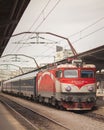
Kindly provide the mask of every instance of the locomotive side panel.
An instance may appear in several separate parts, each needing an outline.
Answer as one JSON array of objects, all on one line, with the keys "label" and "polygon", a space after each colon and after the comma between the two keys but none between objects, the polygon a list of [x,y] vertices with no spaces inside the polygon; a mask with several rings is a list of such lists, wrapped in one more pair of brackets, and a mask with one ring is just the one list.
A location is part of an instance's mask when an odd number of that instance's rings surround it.
[{"label": "locomotive side panel", "polygon": [[56,93],[55,86],[55,81],[54,83],[55,78],[52,70],[51,72],[49,71],[47,72],[40,72],[37,77],[38,78],[37,82],[38,96],[42,95],[40,96],[45,97],[50,97],[55,96],[55,91]]}]

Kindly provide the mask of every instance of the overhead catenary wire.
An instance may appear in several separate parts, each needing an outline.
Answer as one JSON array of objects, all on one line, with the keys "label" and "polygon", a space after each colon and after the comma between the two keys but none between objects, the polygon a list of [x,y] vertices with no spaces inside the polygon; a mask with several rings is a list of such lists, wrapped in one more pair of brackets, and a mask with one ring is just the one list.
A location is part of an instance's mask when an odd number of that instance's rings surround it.
[{"label": "overhead catenary wire", "polygon": [[[42,10],[39,15],[30,27],[27,32],[29,32],[33,26],[38,20],[42,14],[44,12],[42,11],[46,11],[45,10],[49,4],[51,0],[48,0],[48,1]],[[16,50],[18,45],[16,45],[14,49],[13,48],[11,52],[12,54],[15,50],[15,48]],[[19,42],[23,41],[22,40],[26,35],[26,34],[21,38],[22,39],[17,42]],[[20,49],[22,48],[21,46]],[[26,40],[28,40],[27,38]],[[17,49],[17,51],[18,51],[18,50]]]},{"label": "overhead catenary wire", "polygon": [[[79,33],[80,33],[85,30],[91,27],[104,19],[104,17],[103,17],[99,19],[90,25],[89,25],[81,30],[79,31],[81,32],[78,32],[74,34],[73,34],[70,36],[68,37],[71,37]],[[28,29],[30,30],[38,20],[48,6],[51,1],[52,0],[49,0],[46,4],[44,8],[42,10],[39,15],[33,23],[31,27]],[[53,10],[55,6],[61,1],[59,0],[58,0],[54,7],[53,8],[53,9],[51,9],[45,18],[46,19],[51,12],[51,10]],[[44,18],[41,23],[35,28],[38,29],[44,21]],[[16,50],[19,51],[22,47],[23,46],[24,46],[23,44],[20,48],[20,49]],[[15,50],[14,48],[13,50]]]},{"label": "overhead catenary wire", "polygon": [[[91,24],[87,26],[81,30],[67,37],[70,38],[82,33],[83,32],[87,30],[97,24],[103,20],[104,20],[104,16],[100,18]],[[104,27],[100,27],[102,28],[99,28],[81,37],[74,41],[72,41],[72,44],[74,44],[79,41],[87,37],[88,37],[93,34],[104,29]],[[80,36],[81,36],[82,35],[80,35]]]},{"label": "overhead catenary wire", "polygon": [[52,0],[48,0],[48,1],[45,6],[37,17],[33,23],[30,27],[28,31],[30,31],[32,28],[36,23],[44,12],[45,10],[48,6],[51,1]]},{"label": "overhead catenary wire", "polygon": [[[70,37],[74,36],[90,28],[98,23],[104,19],[104,17],[103,17],[99,19],[93,23],[87,26],[78,32],[73,34],[68,37]],[[81,40],[82,39],[83,39],[93,34],[94,33],[95,33],[103,29],[103,28],[104,27],[100,28],[82,37],[81,37],[78,39],[72,42],[75,43]],[[21,48],[22,48],[22,47],[21,46]]]},{"label": "overhead catenary wire", "polygon": [[91,24],[87,26],[79,31],[67,37],[72,37],[88,29],[97,24],[103,20],[104,20],[104,16],[100,18]]},{"label": "overhead catenary wire", "polygon": [[[102,30],[104,27],[100,28],[84,36],[80,38],[73,42],[74,43],[75,43],[81,40],[81,39],[85,39],[84,38],[89,36],[92,35],[92,34],[97,32],[98,31]],[[85,30],[91,27],[104,19],[104,17],[102,17],[102,18],[98,20],[92,24],[83,29],[84,30]]]},{"label": "overhead catenary wire", "polygon": [[52,8],[47,14],[41,22],[35,29],[36,32],[37,30],[47,18],[53,11],[59,3],[61,0],[58,0],[54,6]]},{"label": "overhead catenary wire", "polygon": [[[95,33],[103,29],[104,29],[104,27],[102,27],[98,29],[92,32],[91,32],[88,34],[82,37],[75,41],[72,42],[75,43],[81,40],[82,39],[83,39],[93,34],[94,33]],[[41,52],[41,54],[47,52],[46,50],[45,51]],[[47,50],[50,49],[52,49],[50,46]]]},{"label": "overhead catenary wire", "polygon": [[[48,0],[48,1],[42,10],[39,15],[33,23],[28,30],[28,33],[30,31],[32,27],[33,27],[40,17],[45,10],[49,4],[51,0]],[[13,49],[13,51],[11,53],[16,49],[18,45]],[[22,39],[26,36],[26,34],[21,38]],[[21,40],[17,41],[20,42]]]},{"label": "overhead catenary wire", "polygon": [[81,37],[78,39],[72,42],[75,43],[91,35],[95,33],[104,29],[104,26],[100,28],[94,31],[89,33],[90,34],[85,35],[82,37]]},{"label": "overhead catenary wire", "polygon": [[[56,7],[59,3],[61,0],[58,0],[55,4],[47,14],[40,23],[35,29],[34,31],[35,33],[38,29],[48,17]],[[30,28],[29,27],[29,31],[26,32],[29,32],[30,30],[37,21],[42,13],[44,9],[45,12],[45,10],[49,4],[50,2],[50,0],[49,0],[41,12],[39,16],[38,16],[36,21],[34,21],[34,22]],[[17,49],[16,47],[17,51],[17,52],[25,45],[22,45],[22,46]],[[13,50],[15,50],[14,48]],[[28,39],[29,39],[29,38],[28,37]]]},{"label": "overhead catenary wire", "polygon": [[[91,24],[91,25],[89,25],[78,32],[74,34],[73,34],[70,36],[69,37],[79,34],[79,33],[84,32],[86,30],[95,25],[104,19],[104,17],[101,18],[94,22],[94,23]],[[103,29],[103,28],[98,29],[92,32],[91,32],[88,34],[85,35],[85,36],[81,37],[79,39],[73,42],[74,43],[81,40],[81,39],[84,39],[85,37],[87,37],[91,35],[94,33]],[[34,25],[35,21],[34,22],[30,28],[31,29]],[[46,4],[46,8],[50,1],[50,0],[48,1],[48,3]],[[43,12],[44,12],[44,9],[43,9]],[[43,19],[43,22],[44,22],[44,19]],[[36,28],[38,28],[39,25]],[[23,47],[21,46],[21,48],[19,50]],[[43,14],[43,13],[42,13]],[[38,18],[38,17],[37,17]],[[44,18],[45,18],[45,17]],[[42,21],[41,21],[42,22]],[[40,23],[41,24],[41,23]],[[41,25],[40,26],[41,26]]]}]

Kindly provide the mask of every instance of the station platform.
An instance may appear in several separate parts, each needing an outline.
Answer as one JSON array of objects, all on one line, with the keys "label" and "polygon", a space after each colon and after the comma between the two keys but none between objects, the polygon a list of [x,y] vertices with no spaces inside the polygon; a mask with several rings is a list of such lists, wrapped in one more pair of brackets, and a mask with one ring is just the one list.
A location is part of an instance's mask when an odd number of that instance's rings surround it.
[{"label": "station platform", "polygon": [[22,126],[21,125],[10,113],[0,101],[0,130],[27,130]]},{"label": "station platform", "polygon": [[93,112],[104,116],[104,95],[102,94],[98,94],[96,102],[97,110],[96,110]]}]

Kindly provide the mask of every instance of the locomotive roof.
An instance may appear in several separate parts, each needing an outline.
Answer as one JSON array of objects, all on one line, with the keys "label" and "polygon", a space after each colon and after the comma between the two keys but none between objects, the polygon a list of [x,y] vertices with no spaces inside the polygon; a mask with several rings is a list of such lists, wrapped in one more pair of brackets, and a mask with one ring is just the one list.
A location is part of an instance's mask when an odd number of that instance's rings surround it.
[{"label": "locomotive roof", "polygon": [[[78,68],[76,64],[70,64],[66,63],[68,64],[62,64],[57,66],[57,68]],[[96,66],[92,64],[84,64],[80,67],[85,68],[96,68]]]}]

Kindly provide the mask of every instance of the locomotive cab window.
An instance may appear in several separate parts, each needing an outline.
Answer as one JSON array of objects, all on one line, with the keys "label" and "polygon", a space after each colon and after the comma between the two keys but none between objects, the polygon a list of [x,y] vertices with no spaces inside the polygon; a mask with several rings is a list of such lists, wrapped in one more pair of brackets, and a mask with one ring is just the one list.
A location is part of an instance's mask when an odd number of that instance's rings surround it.
[{"label": "locomotive cab window", "polygon": [[77,78],[78,76],[78,70],[65,70],[64,73],[64,77],[67,78]]},{"label": "locomotive cab window", "polygon": [[62,70],[58,70],[60,71],[56,71],[56,77],[58,78],[62,78]]},{"label": "locomotive cab window", "polygon": [[81,73],[81,78],[94,78],[94,72],[89,70],[82,70]]}]

